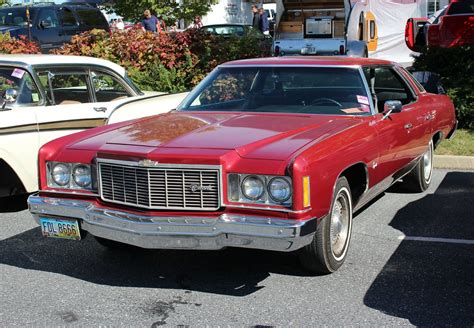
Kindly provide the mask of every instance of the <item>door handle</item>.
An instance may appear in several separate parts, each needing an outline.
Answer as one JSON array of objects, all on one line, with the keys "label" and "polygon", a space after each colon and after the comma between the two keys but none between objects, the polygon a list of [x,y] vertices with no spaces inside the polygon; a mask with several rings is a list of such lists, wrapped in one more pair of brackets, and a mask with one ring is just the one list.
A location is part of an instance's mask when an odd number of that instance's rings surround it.
[{"label": "door handle", "polygon": [[105,107],[94,107],[93,109],[97,112],[106,112],[107,110],[107,108]]},{"label": "door handle", "polygon": [[404,125],[404,128],[406,129],[410,129],[414,126],[410,123],[408,123]]}]

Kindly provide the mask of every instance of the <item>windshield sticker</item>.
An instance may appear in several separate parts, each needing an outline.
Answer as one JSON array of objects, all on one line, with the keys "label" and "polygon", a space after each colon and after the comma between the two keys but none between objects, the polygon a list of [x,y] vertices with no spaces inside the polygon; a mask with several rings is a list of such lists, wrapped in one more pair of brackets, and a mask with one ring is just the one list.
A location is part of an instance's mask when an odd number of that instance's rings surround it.
[{"label": "windshield sticker", "polygon": [[11,76],[19,79],[23,78],[23,77],[25,73],[25,71],[21,69],[17,68],[15,68],[12,73]]},{"label": "windshield sticker", "polygon": [[32,93],[32,100],[34,103],[39,102],[39,95],[36,93]]},{"label": "windshield sticker", "polygon": [[370,108],[369,105],[363,104],[361,104],[361,110],[364,112],[370,112]]},{"label": "windshield sticker", "polygon": [[355,114],[363,112],[361,108],[346,108],[344,109],[340,109],[344,112],[348,114]]},{"label": "windshield sticker", "polygon": [[367,97],[363,96],[357,95],[357,101],[361,104],[369,105],[369,101]]}]

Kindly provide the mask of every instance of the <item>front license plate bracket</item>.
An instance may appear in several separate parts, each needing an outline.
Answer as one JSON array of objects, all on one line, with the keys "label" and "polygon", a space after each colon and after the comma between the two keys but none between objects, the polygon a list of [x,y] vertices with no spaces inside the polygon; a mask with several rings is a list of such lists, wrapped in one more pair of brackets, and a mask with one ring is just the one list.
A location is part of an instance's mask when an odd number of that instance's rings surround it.
[{"label": "front license plate bracket", "polygon": [[59,218],[45,217],[40,217],[40,226],[43,236],[46,237],[65,239],[77,240],[81,240],[81,231],[78,220],[70,219]]}]

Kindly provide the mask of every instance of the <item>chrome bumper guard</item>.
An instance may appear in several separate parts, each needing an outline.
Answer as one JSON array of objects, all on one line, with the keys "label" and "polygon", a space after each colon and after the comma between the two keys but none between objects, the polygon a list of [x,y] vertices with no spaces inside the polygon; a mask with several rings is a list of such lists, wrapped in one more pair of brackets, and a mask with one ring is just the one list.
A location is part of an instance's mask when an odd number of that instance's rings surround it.
[{"label": "chrome bumper guard", "polygon": [[93,202],[78,200],[71,200],[33,195],[28,198],[29,209],[38,225],[41,217],[54,217],[79,220],[81,228],[95,236],[145,248],[156,249],[190,249],[215,250],[227,247],[239,247],[287,252],[296,250],[311,243],[316,229],[316,218],[304,221],[267,217],[223,214],[215,217],[161,216],[143,216],[122,211],[96,207]]}]

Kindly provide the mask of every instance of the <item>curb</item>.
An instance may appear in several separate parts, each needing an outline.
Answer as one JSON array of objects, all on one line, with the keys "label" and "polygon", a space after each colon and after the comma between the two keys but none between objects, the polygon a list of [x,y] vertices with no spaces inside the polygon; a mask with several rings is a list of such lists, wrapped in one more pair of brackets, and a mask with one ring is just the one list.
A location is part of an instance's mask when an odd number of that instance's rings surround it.
[{"label": "curb", "polygon": [[473,170],[474,170],[474,156],[463,156],[441,155],[435,155],[433,164],[435,168],[450,169]]}]

